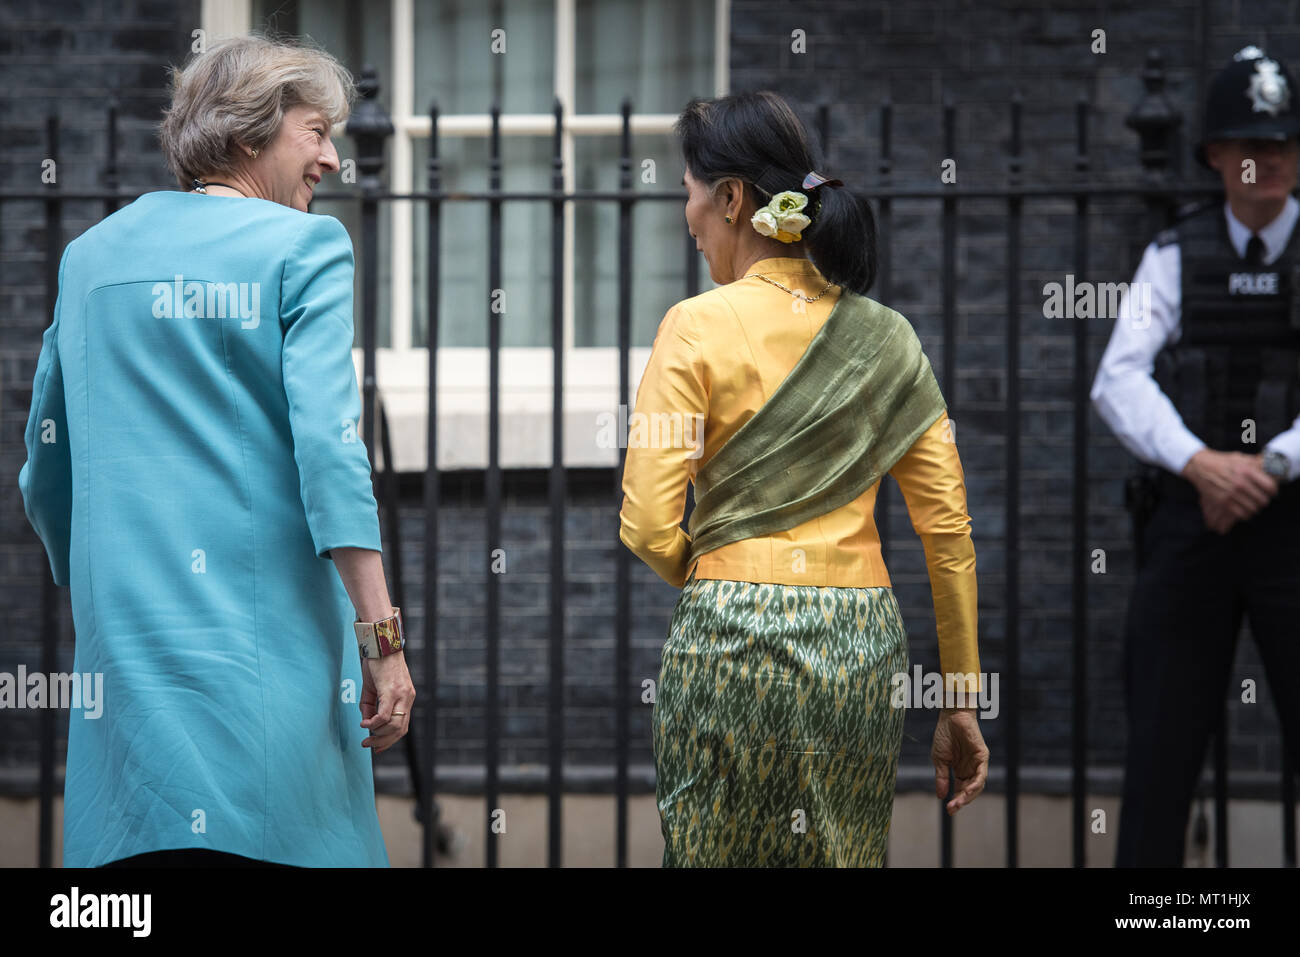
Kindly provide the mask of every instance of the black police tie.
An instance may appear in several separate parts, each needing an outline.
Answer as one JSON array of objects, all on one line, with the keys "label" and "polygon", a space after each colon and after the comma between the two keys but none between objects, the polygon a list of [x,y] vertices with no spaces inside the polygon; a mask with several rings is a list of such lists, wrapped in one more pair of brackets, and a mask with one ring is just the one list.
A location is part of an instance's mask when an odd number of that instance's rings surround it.
[{"label": "black police tie", "polygon": [[1257,234],[1252,234],[1247,244],[1246,248],[1245,259],[1246,263],[1252,266],[1262,266],[1264,261],[1264,245],[1262,240]]}]

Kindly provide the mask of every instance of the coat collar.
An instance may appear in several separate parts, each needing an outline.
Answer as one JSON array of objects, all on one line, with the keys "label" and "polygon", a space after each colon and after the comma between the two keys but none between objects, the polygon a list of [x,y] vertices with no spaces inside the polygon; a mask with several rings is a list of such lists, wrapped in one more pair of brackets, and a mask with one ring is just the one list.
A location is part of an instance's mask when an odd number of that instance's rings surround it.
[{"label": "coat collar", "polygon": [[762,273],[766,275],[777,274],[807,276],[821,276],[819,272],[809,259],[805,257],[769,257],[758,261],[751,266],[743,278]]}]

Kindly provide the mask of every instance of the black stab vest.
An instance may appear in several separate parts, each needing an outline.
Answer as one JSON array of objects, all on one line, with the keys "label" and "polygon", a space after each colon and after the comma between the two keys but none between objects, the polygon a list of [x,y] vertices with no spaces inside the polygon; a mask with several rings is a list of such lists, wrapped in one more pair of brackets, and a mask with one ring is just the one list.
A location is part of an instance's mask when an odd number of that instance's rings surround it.
[{"label": "black stab vest", "polygon": [[[1221,202],[1192,214],[1156,238],[1157,245],[1179,242],[1181,265],[1181,338],[1161,350],[1155,360],[1155,379],[1192,432],[1214,450],[1258,453],[1273,437],[1290,427],[1300,408],[1300,248],[1295,227],[1281,256],[1268,266],[1251,267],[1234,252]],[[1242,422],[1248,419],[1255,421],[1253,443],[1242,439],[1251,437]]]}]

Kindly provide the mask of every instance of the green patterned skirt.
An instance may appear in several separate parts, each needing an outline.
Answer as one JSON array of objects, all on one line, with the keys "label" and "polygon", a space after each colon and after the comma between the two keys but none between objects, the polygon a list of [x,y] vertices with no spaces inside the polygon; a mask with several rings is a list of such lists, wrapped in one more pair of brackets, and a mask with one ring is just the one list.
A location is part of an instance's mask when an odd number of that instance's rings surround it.
[{"label": "green patterned skirt", "polygon": [[907,633],[890,587],[849,588],[766,584],[692,577],[680,593],[664,650],[652,720],[657,802],[665,844],[663,866],[883,866],[890,821],[905,712],[890,705],[891,676],[908,671]]}]

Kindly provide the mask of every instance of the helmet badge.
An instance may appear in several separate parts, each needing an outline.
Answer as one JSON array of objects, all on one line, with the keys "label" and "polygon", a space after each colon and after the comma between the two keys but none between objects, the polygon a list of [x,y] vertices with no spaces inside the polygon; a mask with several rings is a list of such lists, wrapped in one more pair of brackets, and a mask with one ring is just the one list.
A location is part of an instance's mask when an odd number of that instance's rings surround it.
[{"label": "helmet badge", "polygon": [[1285,78],[1280,74],[1277,62],[1267,58],[1260,58],[1254,60],[1255,72],[1251,75],[1249,87],[1245,94],[1251,98],[1253,110],[1257,112],[1266,112],[1273,116],[1289,108],[1290,94]]}]

